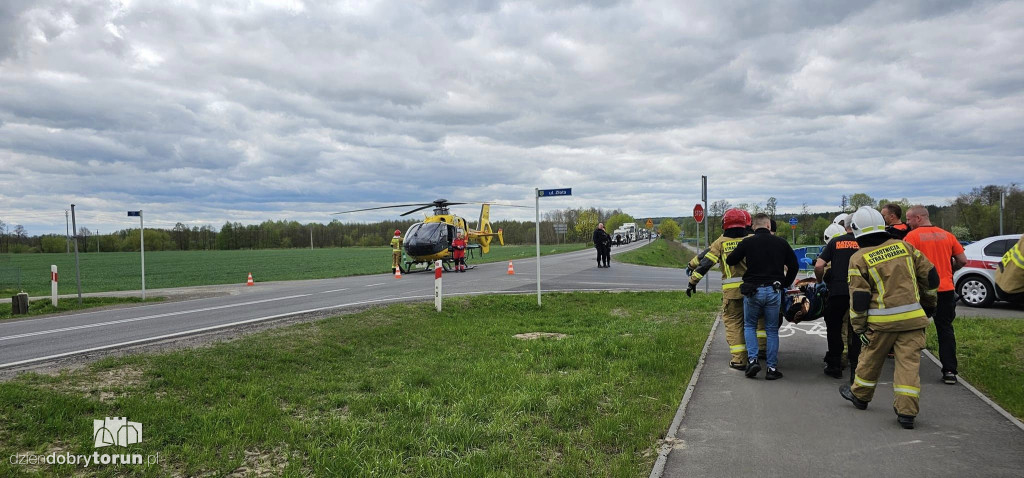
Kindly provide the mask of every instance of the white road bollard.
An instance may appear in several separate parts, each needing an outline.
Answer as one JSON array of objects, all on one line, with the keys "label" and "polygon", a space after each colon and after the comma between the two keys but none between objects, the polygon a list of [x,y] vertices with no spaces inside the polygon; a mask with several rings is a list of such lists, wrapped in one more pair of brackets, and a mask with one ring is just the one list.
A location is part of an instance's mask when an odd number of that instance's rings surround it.
[{"label": "white road bollard", "polygon": [[437,260],[435,263],[435,307],[438,312],[442,311],[442,273],[443,269],[441,260]]},{"label": "white road bollard", "polygon": [[55,265],[51,265],[51,301],[53,306],[57,308],[58,302],[58,267]]}]

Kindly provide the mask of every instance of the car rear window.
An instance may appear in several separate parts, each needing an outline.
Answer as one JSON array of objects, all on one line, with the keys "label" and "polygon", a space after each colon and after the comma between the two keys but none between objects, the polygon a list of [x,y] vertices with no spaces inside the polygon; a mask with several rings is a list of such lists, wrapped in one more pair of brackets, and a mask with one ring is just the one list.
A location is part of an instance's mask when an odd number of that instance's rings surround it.
[{"label": "car rear window", "polygon": [[1005,253],[1017,240],[1009,239],[1011,240],[997,240],[985,247],[983,251],[986,256],[1002,257]]}]

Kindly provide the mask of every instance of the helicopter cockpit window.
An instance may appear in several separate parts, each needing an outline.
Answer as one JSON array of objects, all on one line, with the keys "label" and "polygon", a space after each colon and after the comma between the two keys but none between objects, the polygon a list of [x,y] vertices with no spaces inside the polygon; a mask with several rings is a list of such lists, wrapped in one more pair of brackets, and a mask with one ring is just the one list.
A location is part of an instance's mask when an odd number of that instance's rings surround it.
[{"label": "helicopter cockpit window", "polygon": [[439,252],[450,247],[451,242],[454,237],[454,226],[443,223],[417,223],[410,227],[403,241],[406,246],[407,251],[411,254],[427,255]]}]

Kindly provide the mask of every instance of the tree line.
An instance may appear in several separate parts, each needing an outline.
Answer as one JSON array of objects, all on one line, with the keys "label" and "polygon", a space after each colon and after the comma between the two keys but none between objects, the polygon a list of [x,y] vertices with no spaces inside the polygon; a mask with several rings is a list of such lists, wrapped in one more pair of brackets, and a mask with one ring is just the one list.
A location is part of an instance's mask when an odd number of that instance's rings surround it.
[{"label": "tree line", "polygon": [[[971,241],[1000,234],[999,208],[1001,195],[1003,199],[1003,234],[1024,234],[1024,191],[1017,183],[1008,186],[990,185],[973,188],[970,192],[961,193],[947,205],[926,205],[932,223],[951,232],[960,240]],[[709,227],[709,235],[713,239],[722,233],[721,220],[725,211],[734,207],[744,209],[752,214],[765,213],[777,220],[780,235],[789,239],[793,236],[789,221],[791,217],[797,218],[795,233],[797,244],[818,244],[822,241],[823,232],[838,214],[852,212],[862,206],[868,206],[880,209],[887,204],[895,204],[901,207],[905,222],[907,209],[917,203],[905,198],[897,199],[875,198],[865,193],[843,194],[835,211],[811,213],[805,202],[798,212],[776,212],[777,199],[771,196],[765,203],[742,203],[734,204],[724,199],[715,201],[708,205],[705,222]],[[684,237],[697,237],[697,225],[691,216],[674,218],[682,225]],[[701,237],[705,233],[701,227]]]},{"label": "tree line", "polygon": [[[336,220],[326,224],[268,220],[258,224],[225,223],[217,230],[210,226],[188,226],[179,222],[172,229],[145,228],[145,245],[147,250],[223,250],[293,248],[324,247],[367,247],[388,245],[395,229],[406,231],[415,220],[393,220],[370,223],[346,223]],[[927,205],[932,222],[956,235],[960,240],[975,240],[999,234],[999,197],[1004,198],[1003,229],[1006,234],[1024,233],[1024,191],[1016,183],[1009,186],[988,185],[960,194],[946,206]],[[904,212],[914,203],[907,199],[874,198],[864,193],[843,194],[835,211],[811,213],[805,203],[798,212],[777,212],[777,198],[770,197],[763,203],[732,203],[724,198],[710,203],[705,220],[712,238],[721,234],[721,218],[726,210],[737,206],[754,214],[763,212],[776,219],[782,236],[788,238],[793,236],[787,220],[791,217],[797,217],[796,242],[800,244],[819,244],[825,229],[839,213],[853,211],[864,205],[879,208],[888,203],[900,204]],[[604,222],[609,233],[628,221],[643,226],[645,218],[637,219],[619,209],[607,210],[599,208],[570,208],[546,212],[540,224],[540,243],[589,242],[598,223]],[[0,219],[0,253],[63,252],[73,249],[64,236],[55,234],[30,236],[22,225],[9,225]],[[80,253],[139,251],[140,241],[138,228],[100,235],[82,226],[76,239]],[[536,226],[534,221],[497,220],[491,223],[494,230],[501,229],[507,244],[531,244],[535,242]],[[652,218],[664,237],[697,237],[697,227],[691,216]],[[565,233],[556,233],[556,225],[565,225]],[[471,227],[478,226],[470,217]]]}]

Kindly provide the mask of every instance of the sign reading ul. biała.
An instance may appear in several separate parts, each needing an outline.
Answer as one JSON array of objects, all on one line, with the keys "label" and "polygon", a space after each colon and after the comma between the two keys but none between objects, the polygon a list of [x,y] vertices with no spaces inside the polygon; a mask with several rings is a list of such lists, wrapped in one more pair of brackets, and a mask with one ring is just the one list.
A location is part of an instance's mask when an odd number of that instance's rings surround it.
[{"label": "sign reading ul. bia\u0142a", "polygon": [[571,196],[572,188],[561,188],[559,189],[544,189],[538,190],[538,197],[561,196]]}]

